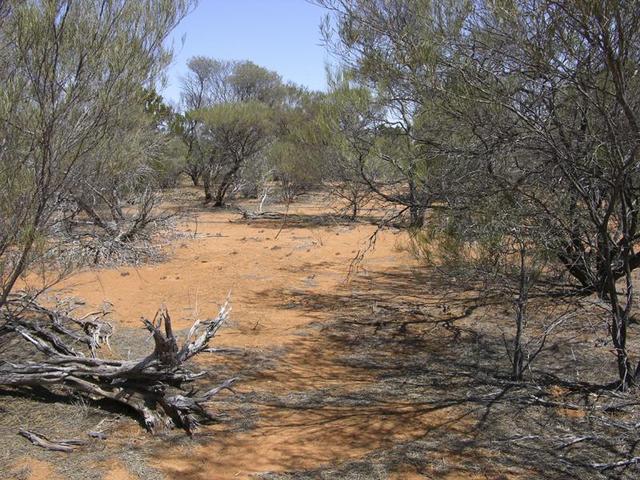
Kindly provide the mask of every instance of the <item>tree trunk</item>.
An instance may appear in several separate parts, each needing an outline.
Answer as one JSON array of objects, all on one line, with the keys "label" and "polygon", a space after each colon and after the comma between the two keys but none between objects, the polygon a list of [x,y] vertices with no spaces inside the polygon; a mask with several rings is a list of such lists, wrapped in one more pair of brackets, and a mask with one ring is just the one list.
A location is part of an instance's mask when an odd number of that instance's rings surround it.
[{"label": "tree trunk", "polygon": [[215,195],[214,207],[220,207],[224,205],[224,200],[229,187],[233,184],[234,178],[236,174],[240,167],[240,162],[236,161],[233,168],[224,175],[219,185]]},{"label": "tree trunk", "polygon": [[426,210],[424,207],[417,205],[411,205],[409,209],[410,213],[410,228],[422,228],[424,225],[424,218]]},{"label": "tree trunk", "polygon": [[222,207],[224,204],[224,199],[226,195],[226,192],[228,188],[228,185],[224,186],[226,185],[221,184],[217,190],[216,192],[215,199],[213,205],[215,207]]},{"label": "tree trunk", "polygon": [[204,172],[203,177],[203,184],[205,196],[205,203],[210,203],[213,197],[212,195],[211,184],[211,171],[209,168]]},{"label": "tree trunk", "polygon": [[198,187],[200,182],[200,173],[192,172],[190,172],[189,175],[192,181],[194,187]]},{"label": "tree trunk", "polygon": [[[627,329],[632,298],[628,298],[626,308],[621,305],[615,278],[609,249],[605,245],[604,252],[604,256],[608,261],[601,263],[604,265],[603,272],[604,279],[603,283],[604,287],[600,294],[601,299],[607,301],[611,309],[611,318],[609,328],[613,346],[615,350],[619,380],[619,388],[624,391],[634,384],[634,373],[632,369],[626,346],[627,334]],[[627,285],[630,286],[632,281],[629,270],[627,277]]]},{"label": "tree trunk", "polygon": [[529,280],[526,268],[526,248],[521,245],[520,252],[520,270],[518,296],[516,304],[516,334],[513,341],[512,378],[517,381],[522,380],[524,371],[524,360],[523,337],[526,320],[526,310],[528,298]]},{"label": "tree trunk", "polygon": [[625,391],[635,383],[635,375],[633,370],[631,364],[626,347],[627,331],[628,318],[623,309],[616,305],[616,301],[612,302],[612,319],[610,327],[610,332],[616,356],[618,372],[621,390]]}]

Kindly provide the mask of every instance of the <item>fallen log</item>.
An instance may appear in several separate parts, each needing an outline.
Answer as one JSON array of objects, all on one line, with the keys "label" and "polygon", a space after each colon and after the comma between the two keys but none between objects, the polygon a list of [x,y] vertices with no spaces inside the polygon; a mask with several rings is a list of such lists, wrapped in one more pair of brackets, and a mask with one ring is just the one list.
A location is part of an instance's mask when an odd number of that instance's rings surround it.
[{"label": "fallen log", "polygon": [[[33,346],[39,355],[21,359],[0,360],[0,385],[17,388],[38,386],[48,389],[60,388],[68,395],[82,395],[93,400],[110,400],[127,406],[138,414],[149,431],[155,432],[161,429],[178,427],[190,434],[202,423],[215,420],[205,406],[220,390],[229,389],[237,379],[233,378],[201,394],[190,384],[205,376],[207,372],[196,372],[184,365],[197,354],[210,350],[209,343],[228,318],[230,309],[227,301],[216,317],[194,323],[180,347],[173,331],[171,318],[166,308],[159,309],[152,321],[143,318],[143,325],[150,332],[154,342],[154,351],[144,358],[133,360],[98,358],[96,352],[102,346],[108,343],[112,328],[104,319],[96,317],[80,320],[47,309],[24,297],[14,298],[0,314],[0,336],[12,334],[19,340]],[[79,346],[84,346],[85,354]]]}]

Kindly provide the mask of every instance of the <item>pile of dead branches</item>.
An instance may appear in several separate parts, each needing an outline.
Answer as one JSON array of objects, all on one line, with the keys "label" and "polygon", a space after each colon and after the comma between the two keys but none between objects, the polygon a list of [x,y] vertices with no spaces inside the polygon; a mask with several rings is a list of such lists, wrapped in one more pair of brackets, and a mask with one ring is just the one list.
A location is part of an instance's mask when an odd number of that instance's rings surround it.
[{"label": "pile of dead branches", "polygon": [[[99,358],[97,354],[102,346],[108,346],[113,327],[99,314],[77,319],[58,311],[47,309],[26,296],[13,296],[0,313],[0,350],[4,358],[0,359],[0,385],[20,389],[38,387],[70,395],[81,395],[92,400],[110,400],[131,408],[140,416],[149,432],[176,426],[191,434],[200,423],[214,421],[213,416],[207,411],[206,404],[221,390],[230,388],[235,379],[231,379],[201,394],[192,386],[193,382],[205,376],[207,372],[195,372],[186,366],[187,362],[199,353],[213,351],[208,344],[228,318],[230,309],[226,301],[216,317],[194,323],[180,347],[173,330],[170,316],[166,308],[161,308],[152,321],[143,318],[144,327],[151,333],[155,346],[154,350],[146,357],[134,360]],[[14,343],[17,348],[5,348]]]},{"label": "pile of dead branches", "polygon": [[238,209],[242,215],[242,220],[280,220],[286,218],[286,214],[277,212],[252,212],[242,209],[238,207]]}]

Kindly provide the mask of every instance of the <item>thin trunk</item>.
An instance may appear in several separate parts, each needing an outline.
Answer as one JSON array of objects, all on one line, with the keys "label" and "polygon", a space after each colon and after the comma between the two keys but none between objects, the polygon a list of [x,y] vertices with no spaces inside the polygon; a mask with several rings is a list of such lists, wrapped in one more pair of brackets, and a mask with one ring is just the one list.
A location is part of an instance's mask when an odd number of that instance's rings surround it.
[{"label": "thin trunk", "polygon": [[101,216],[97,213],[93,207],[80,196],[76,196],[75,199],[78,206],[81,210],[85,212],[89,217],[95,226],[101,228],[105,231],[110,235],[115,237],[118,233],[117,229],[113,228],[109,223],[104,221]]},{"label": "thin trunk", "polygon": [[27,267],[29,255],[33,247],[34,240],[32,235],[30,235],[29,239],[26,241],[21,253],[20,258],[13,270],[6,283],[2,287],[2,294],[0,297],[0,309],[6,304],[8,297],[12,291],[19,277],[23,274]]},{"label": "thin trunk", "polygon": [[241,164],[241,161],[236,160],[232,169],[224,175],[219,185],[216,193],[215,198],[214,206],[219,207],[223,206],[225,197],[229,188],[233,183],[235,176],[239,169]]},{"label": "thin trunk", "polygon": [[207,168],[203,175],[203,184],[205,196],[205,203],[209,203],[212,199],[213,198],[211,188],[211,169]]},{"label": "thin trunk", "polygon": [[612,263],[609,249],[605,247],[604,255],[608,262],[602,262],[604,266],[604,287],[600,297],[608,302],[611,308],[611,320],[609,329],[615,351],[620,384],[620,389],[627,390],[633,382],[633,372],[626,348],[628,316],[628,311],[620,305],[619,295],[617,291],[615,278],[611,267]]},{"label": "thin trunk", "polygon": [[524,361],[524,351],[522,342],[526,320],[526,309],[528,297],[529,280],[526,269],[526,247],[521,246],[520,251],[520,271],[518,296],[516,306],[516,334],[513,341],[513,365],[512,376],[514,380],[519,381],[523,379]]},{"label": "thin trunk", "polygon": [[198,187],[199,186],[200,178],[200,173],[198,172],[190,172],[189,175],[192,181],[194,187]]},{"label": "thin trunk", "polygon": [[634,382],[634,373],[626,348],[627,326],[627,319],[623,309],[612,305],[613,310],[610,332],[615,350],[621,390],[627,390]]},{"label": "thin trunk", "polygon": [[224,205],[224,200],[229,187],[230,187],[231,183],[221,183],[216,193],[215,197],[214,206],[216,207],[220,207]]},{"label": "thin trunk", "polygon": [[410,213],[410,227],[415,228],[421,228],[424,226],[424,222],[425,208],[421,206],[417,205],[411,205],[409,209]]},{"label": "thin trunk", "polygon": [[352,205],[352,209],[351,220],[354,221],[357,219],[358,213],[358,205],[357,200],[355,200]]}]

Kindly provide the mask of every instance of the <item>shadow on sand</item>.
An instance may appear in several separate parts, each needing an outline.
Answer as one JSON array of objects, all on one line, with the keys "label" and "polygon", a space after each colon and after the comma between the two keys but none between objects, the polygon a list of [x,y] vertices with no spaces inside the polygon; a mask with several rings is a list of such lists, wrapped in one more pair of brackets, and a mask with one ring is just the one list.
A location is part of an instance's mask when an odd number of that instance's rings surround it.
[{"label": "shadow on sand", "polygon": [[283,297],[291,300],[282,308],[297,308],[315,317],[320,310],[328,319],[315,321],[265,369],[256,360],[245,378],[252,388],[232,400],[254,408],[255,423],[240,435],[224,429],[214,432],[216,449],[223,452],[242,452],[242,457],[213,459],[209,448],[189,453],[195,457],[180,473],[185,478],[206,478],[213,470],[262,472],[264,478],[540,478],[637,478],[638,464],[614,467],[603,465],[634,457],[637,440],[630,426],[639,419],[636,400],[602,389],[611,371],[593,351],[592,341],[576,334],[575,326],[567,324],[555,336],[524,382],[511,382],[504,340],[511,328],[501,299],[475,295],[465,284],[452,287],[436,273],[398,270],[356,277],[341,291],[326,293],[273,290],[262,291],[254,300],[282,305]]}]

